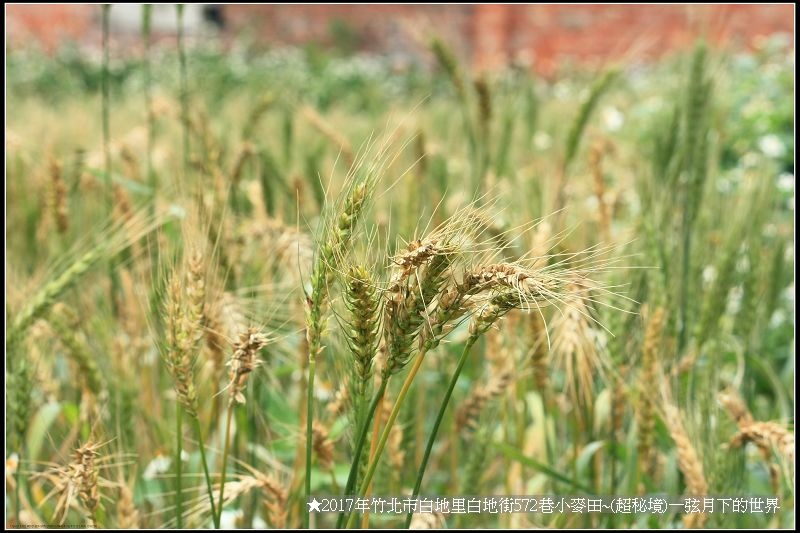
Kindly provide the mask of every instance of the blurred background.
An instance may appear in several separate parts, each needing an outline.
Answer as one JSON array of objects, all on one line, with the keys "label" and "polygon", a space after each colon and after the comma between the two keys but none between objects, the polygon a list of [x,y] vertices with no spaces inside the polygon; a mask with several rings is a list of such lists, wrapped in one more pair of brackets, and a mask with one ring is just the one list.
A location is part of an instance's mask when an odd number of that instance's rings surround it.
[{"label": "blurred background", "polygon": [[[390,55],[397,65],[426,61],[424,46],[419,46],[418,32],[432,28],[474,67],[494,69],[513,62],[531,65],[539,74],[552,75],[561,64],[595,65],[613,59],[646,60],[689,45],[700,35],[721,47],[751,48],[767,35],[782,33],[792,38],[794,13],[793,5],[744,4],[635,6],[631,5],[283,5],[187,4],[185,18],[186,30],[200,40],[215,38],[230,46],[234,38],[256,45],[317,45],[349,52],[363,52]],[[94,5],[40,5],[12,5],[6,7],[8,43],[11,47],[37,46],[52,51],[67,43],[88,47],[100,47],[100,10]],[[114,39],[138,43],[141,20],[141,4],[115,4],[110,16]],[[160,4],[153,7],[153,32],[164,37],[176,33],[175,8],[170,4]]]}]

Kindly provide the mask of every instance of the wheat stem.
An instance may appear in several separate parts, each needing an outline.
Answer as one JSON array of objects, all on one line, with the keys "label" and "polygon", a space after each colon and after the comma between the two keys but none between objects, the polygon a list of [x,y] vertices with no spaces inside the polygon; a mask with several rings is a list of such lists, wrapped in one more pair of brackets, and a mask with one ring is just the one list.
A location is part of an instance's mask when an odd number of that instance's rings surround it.
[{"label": "wheat stem", "polygon": [[[455,370],[449,383],[448,388],[443,398],[430,435],[428,439],[423,457],[418,472],[414,488],[411,497],[413,500],[419,494],[422,482],[429,458],[440,426],[453,391],[462,371],[471,349],[477,340],[478,336],[472,334],[469,338],[463,349]],[[409,529],[414,514],[410,511],[406,519],[405,528]]]},{"label": "wheat stem", "polygon": [[142,4],[142,35],[144,47],[144,56],[143,65],[145,106],[147,130],[146,151],[146,158],[147,180],[151,190],[151,201],[150,206],[152,214],[155,212],[156,192],[157,185],[153,166],[154,124],[154,117],[152,107],[152,88],[151,65],[151,38],[152,4]]},{"label": "wheat stem", "polygon": [[702,197],[703,187],[706,177],[706,161],[708,150],[706,137],[708,132],[707,124],[710,101],[710,87],[705,75],[705,63],[706,47],[700,42],[694,50],[688,85],[686,108],[683,164],[687,180],[681,193],[682,203],[682,220],[681,224],[682,240],[679,303],[678,353],[682,352],[686,345],[690,320],[690,280],[692,269],[691,254],[694,228]]},{"label": "wheat stem", "polygon": [[182,529],[182,454],[182,408],[179,402],[176,406],[176,429],[177,433],[176,437],[177,441],[176,448],[176,514],[177,528]]},{"label": "wheat stem", "polygon": [[198,417],[194,417],[194,424],[201,456],[201,460],[204,472],[205,479],[210,502],[213,521],[216,529],[220,529],[220,519],[216,511],[211,480],[205,452],[205,447],[200,423]]},{"label": "wheat stem", "polygon": [[[310,494],[311,486],[311,470],[312,448],[312,433],[313,413],[314,385],[316,365],[316,358],[312,355],[314,352],[310,350],[308,365],[308,385],[306,407],[306,433],[305,456],[305,494],[307,498]],[[310,517],[307,510],[304,514],[304,526],[308,530]]]},{"label": "wheat stem", "polygon": [[[19,524],[20,501],[20,482],[22,478],[19,474],[19,467],[14,475],[16,479],[15,479],[14,502],[14,524],[17,525]],[[20,461],[22,456],[20,453]]]},{"label": "wheat stem", "polygon": [[222,463],[219,497],[219,508],[217,514],[217,523],[221,522],[221,517],[224,505],[224,491],[228,456],[230,449],[230,436],[234,405],[239,404],[244,404],[246,401],[243,393],[249,376],[260,363],[256,358],[260,349],[268,343],[268,338],[256,329],[251,327],[240,333],[238,341],[234,345],[234,351],[229,364],[230,368],[229,372],[230,382],[228,386],[229,392],[229,397]]},{"label": "wheat stem", "polygon": [[[322,350],[321,341],[325,326],[325,306],[328,296],[328,284],[332,277],[332,266],[341,255],[347,252],[347,248],[352,239],[355,226],[364,209],[370,193],[372,184],[371,177],[356,181],[347,190],[342,209],[331,228],[325,232],[323,241],[314,263],[311,284],[311,293],[306,295],[307,308],[308,376],[308,387],[306,399],[306,447],[305,451],[306,467],[304,492],[306,499],[310,494],[311,475],[310,470],[312,453],[311,442],[313,418],[314,380],[316,368],[316,358]],[[308,527],[309,515],[308,508],[303,511],[303,521],[306,528]]]},{"label": "wheat stem", "polygon": [[[370,441],[369,452],[365,457],[365,463],[368,465],[375,455],[381,422],[384,416],[383,409],[386,402],[382,401],[377,404],[377,410],[373,417],[372,432],[372,436]],[[362,513],[361,525],[361,529],[369,529],[369,512]],[[363,495],[365,498],[369,498],[369,494],[371,490],[371,483]],[[360,470],[364,467],[360,464],[359,468]]]},{"label": "wheat stem", "polygon": [[[113,206],[112,166],[110,148],[110,98],[109,75],[109,15],[112,4],[103,4],[101,9],[102,27],[102,46],[103,50],[102,63],[102,99],[101,106],[103,141],[105,201],[106,209],[106,217],[112,214]],[[113,315],[118,315],[116,295],[119,287],[119,277],[112,257],[108,265],[111,284],[111,300]]]},{"label": "wheat stem", "polygon": [[106,203],[109,214],[111,211],[111,168],[110,145],[109,78],[109,13],[111,8],[111,4],[102,4],[102,45],[103,49],[102,70],[102,121],[103,139],[104,173]]},{"label": "wheat stem", "polygon": [[[410,389],[411,384],[419,370],[424,359],[425,353],[419,353],[402,386],[395,401],[391,412],[377,445],[373,459],[370,463],[359,490],[356,496],[360,497],[365,494],[370,484],[387,441],[388,441],[390,431],[399,413],[400,408]],[[351,528],[355,523],[356,513],[352,513],[347,523],[347,529]]]},{"label": "wheat stem", "polygon": [[221,475],[219,494],[218,500],[219,504],[218,512],[216,522],[218,525],[220,522],[224,504],[224,492],[226,477],[226,470],[227,462],[230,446],[230,441],[231,423],[233,416],[233,403],[230,403],[227,410],[227,416],[226,427],[222,460]]},{"label": "wheat stem", "polygon": [[[388,379],[383,379],[373,398],[360,427],[350,471],[345,489],[344,495],[349,497],[355,486],[360,464],[360,459],[369,429],[371,420],[378,406],[383,401],[383,397],[388,383]],[[337,521],[337,528],[341,528],[346,514],[342,510]]]},{"label": "wheat stem", "polygon": [[183,141],[183,171],[185,180],[189,167],[189,125],[187,77],[186,56],[184,42],[184,27],[183,20],[184,4],[176,4],[176,11],[178,24],[177,41],[180,69],[180,89]]}]

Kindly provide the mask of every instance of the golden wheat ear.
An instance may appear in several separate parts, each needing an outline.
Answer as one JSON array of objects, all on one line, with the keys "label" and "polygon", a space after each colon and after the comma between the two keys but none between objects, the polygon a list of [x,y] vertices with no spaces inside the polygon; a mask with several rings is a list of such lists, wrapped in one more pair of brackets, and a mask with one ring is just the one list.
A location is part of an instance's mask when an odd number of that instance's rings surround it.
[{"label": "golden wheat ear", "polygon": [[198,403],[194,372],[195,361],[200,348],[203,330],[205,303],[205,275],[203,259],[199,253],[194,253],[186,262],[184,268],[175,268],[170,277],[164,301],[166,324],[166,345],[165,360],[172,377],[178,400],[189,415],[196,419],[198,415]]},{"label": "golden wheat ear", "polygon": [[[687,430],[686,420],[686,413],[677,406],[672,398],[669,381],[659,366],[661,406],[659,412],[675,445],[678,467],[684,478],[687,496],[700,498],[708,495],[709,485],[701,453],[691,435]],[[708,514],[704,513],[684,514],[683,521],[686,528],[702,528],[708,519]]]},{"label": "golden wheat ear", "polygon": [[269,339],[266,335],[255,328],[251,327],[246,331],[242,332],[234,345],[233,353],[229,362],[229,383],[227,387],[231,404],[244,404],[245,400],[243,392],[250,375],[256,367],[260,365],[258,357],[258,352],[269,343]]},{"label": "golden wheat ear", "polygon": [[[678,408],[672,405],[666,405],[664,409],[665,413],[665,422],[676,447],[679,467],[684,476],[687,494],[693,497],[702,497],[708,495],[708,486],[702,461],[685,428],[683,421],[683,416]],[[705,514],[686,514],[683,519],[684,525],[688,528],[702,528],[709,517]]]},{"label": "golden wheat ear", "polygon": [[753,443],[759,450],[765,461],[769,461],[773,456],[777,458],[777,462],[769,464],[772,487],[774,492],[778,494],[780,489],[779,482],[779,476],[782,471],[786,479],[791,479],[794,473],[795,449],[795,442],[794,433],[784,425],[774,422],[765,422],[755,420],[746,405],[743,399],[735,389],[730,387],[718,393],[718,400],[737,423],[738,430],[728,443],[729,448],[742,448],[748,443]]}]

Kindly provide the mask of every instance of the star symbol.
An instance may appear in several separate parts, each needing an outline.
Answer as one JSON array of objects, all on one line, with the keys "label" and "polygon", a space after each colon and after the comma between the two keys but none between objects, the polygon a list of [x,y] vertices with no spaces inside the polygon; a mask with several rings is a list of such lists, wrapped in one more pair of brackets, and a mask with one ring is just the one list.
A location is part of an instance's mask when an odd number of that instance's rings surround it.
[{"label": "star symbol", "polygon": [[322,502],[317,501],[315,497],[312,501],[308,502],[307,501],[308,508],[309,506],[308,512],[320,512],[320,506]]}]

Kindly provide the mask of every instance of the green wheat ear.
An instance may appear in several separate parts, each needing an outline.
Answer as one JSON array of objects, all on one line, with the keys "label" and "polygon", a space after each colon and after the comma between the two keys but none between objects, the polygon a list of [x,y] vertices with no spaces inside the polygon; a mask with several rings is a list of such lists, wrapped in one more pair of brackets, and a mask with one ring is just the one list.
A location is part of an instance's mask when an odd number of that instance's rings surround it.
[{"label": "green wheat ear", "polygon": [[[391,157],[387,155],[388,143],[378,149],[372,160],[368,161],[371,146],[367,146],[348,172],[348,181],[337,202],[324,211],[322,222],[323,228],[319,246],[316,252],[312,269],[310,292],[306,291],[306,335],[308,347],[308,381],[306,413],[306,450],[305,495],[310,494],[312,444],[313,440],[314,379],[316,370],[316,358],[323,350],[322,341],[326,324],[326,308],[329,297],[329,287],[334,279],[335,269],[349,253],[357,226],[364,214],[374,193],[377,181]],[[309,516],[307,510],[304,514],[304,524],[308,522]]]},{"label": "green wheat ear", "polygon": [[28,302],[21,312],[15,317],[9,330],[6,342],[7,346],[13,346],[27,330],[35,320],[41,317],[58,299],[65,291],[71,287],[94,266],[104,258],[108,250],[108,244],[100,243],[80,257],[59,275],[44,285]]},{"label": "green wheat ear", "polygon": [[378,294],[375,281],[369,270],[363,264],[349,268],[343,283],[345,287],[344,297],[347,314],[343,326],[353,359],[353,376],[348,382],[351,388],[350,395],[353,401],[357,415],[356,420],[356,427],[360,427],[362,409],[367,400],[373,373],[373,361],[377,352],[381,318],[382,301]]},{"label": "green wheat ear", "polygon": [[[82,341],[63,315],[71,315],[71,310],[64,309],[59,312],[57,307],[50,315],[48,321],[60,340],[66,348],[69,355],[78,367],[80,376],[89,390],[95,397],[99,396],[105,387],[104,379],[95,359],[88,351],[85,345],[85,341]],[[71,317],[69,322],[73,322],[75,318]]]},{"label": "green wheat ear", "polygon": [[132,244],[162,225],[168,219],[164,217],[150,217],[142,213],[137,213],[121,224],[117,224],[100,234],[96,243],[66,267],[56,274],[28,299],[26,304],[14,317],[8,330],[6,341],[6,347],[13,346],[36,320],[44,315],[59,299],[66,291],[72,287],[95,266],[102,261],[114,257]]},{"label": "green wheat ear", "polygon": [[460,100],[466,101],[466,86],[454,52],[446,45],[444,41],[436,37],[431,40],[430,46],[433,53],[446,73],[455,88]]},{"label": "green wheat ear", "polygon": [[619,70],[611,69],[601,75],[590,88],[588,96],[583,102],[571,126],[567,137],[563,167],[565,172],[573,161],[577,152],[579,144],[592,113],[597,106],[600,99],[608,90],[619,74]]},{"label": "green wheat ear", "polygon": [[32,402],[31,397],[34,384],[33,368],[27,357],[14,345],[7,345],[8,363],[8,377],[6,395],[8,404],[7,433],[7,439],[19,454],[25,443],[26,430],[30,420]]},{"label": "green wheat ear", "polygon": [[709,150],[708,140],[711,105],[711,83],[706,77],[707,62],[705,44],[701,42],[695,47],[690,70],[684,111],[683,138],[681,160],[684,179],[680,197],[682,205],[682,221],[681,282],[679,292],[679,313],[678,349],[682,350],[686,345],[689,332],[689,324],[692,318],[688,292],[693,284],[692,275],[692,245],[696,219],[701,206],[706,179]]}]

